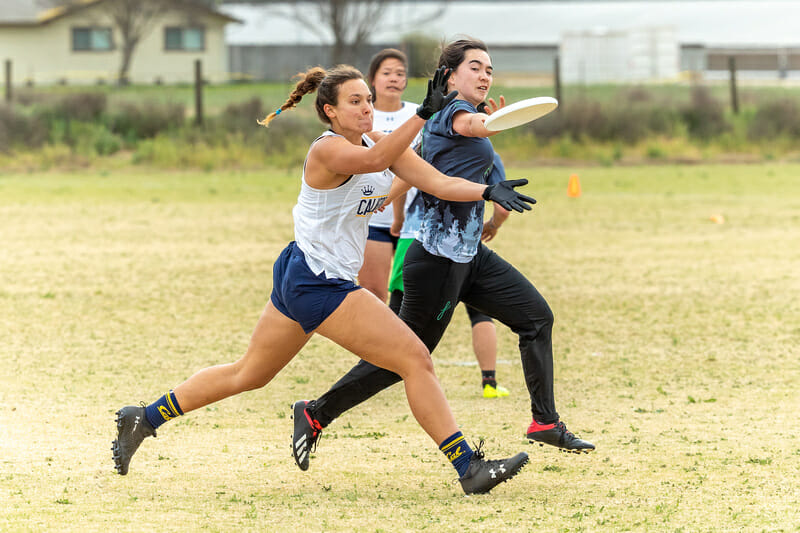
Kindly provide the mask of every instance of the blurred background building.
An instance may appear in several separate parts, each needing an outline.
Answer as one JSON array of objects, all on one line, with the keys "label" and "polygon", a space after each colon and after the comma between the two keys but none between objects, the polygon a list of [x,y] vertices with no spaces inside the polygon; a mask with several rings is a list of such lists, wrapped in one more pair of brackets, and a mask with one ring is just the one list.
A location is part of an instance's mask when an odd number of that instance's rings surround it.
[{"label": "blurred background building", "polygon": [[[740,79],[777,80],[800,77],[800,36],[796,21],[800,20],[800,2],[781,0],[714,0],[692,1],[672,0],[650,1],[641,0],[593,1],[589,0],[531,1],[390,1],[370,38],[352,62],[363,69],[374,51],[387,46],[401,47],[411,34],[439,41],[469,34],[488,43],[496,69],[505,76],[552,77],[555,58],[559,57],[564,82],[579,83],[677,80],[683,78],[717,79],[728,78],[728,57],[735,57]],[[325,24],[314,20],[309,9],[304,22],[293,15],[294,2],[269,1],[258,3],[226,3],[220,8],[243,23],[227,25],[226,36],[231,74],[260,79],[284,79],[309,65],[330,65],[331,35],[317,30]]]},{"label": "blurred background building", "polygon": [[117,82],[122,75],[137,83],[192,81],[194,60],[202,60],[204,77],[210,81],[245,80],[285,80],[309,66],[348,62],[364,69],[374,52],[388,46],[405,49],[411,57],[413,75],[426,75],[438,44],[468,34],[488,43],[497,72],[507,81],[519,77],[526,82],[552,82],[557,57],[561,76],[565,83],[654,82],[727,78],[730,58],[735,58],[739,80],[778,81],[800,79],[800,2],[785,0],[634,0],[482,1],[460,0],[340,0],[337,4],[344,14],[335,30],[331,21],[332,3],[326,0],[289,1],[163,0],[159,3],[184,6],[150,18],[127,68],[121,66],[125,45],[120,27],[111,21],[109,8],[117,0],[0,0],[0,59],[12,62],[14,84]]}]

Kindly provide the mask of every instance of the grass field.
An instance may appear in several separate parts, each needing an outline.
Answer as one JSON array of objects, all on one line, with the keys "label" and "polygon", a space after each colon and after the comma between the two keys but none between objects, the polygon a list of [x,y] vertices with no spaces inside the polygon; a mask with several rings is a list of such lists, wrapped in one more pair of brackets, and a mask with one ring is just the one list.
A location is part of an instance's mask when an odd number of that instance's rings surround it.
[{"label": "grass field", "polygon": [[[500,326],[498,379],[512,391],[510,398],[488,401],[479,397],[479,374],[471,351],[466,314],[460,310],[433,358],[457,418],[469,439],[484,438],[491,457],[527,451],[532,461],[515,479],[486,496],[463,497],[454,472],[410,415],[401,387],[393,388],[338,420],[325,432],[308,473],[297,470],[291,457],[289,403],[319,395],[357,359],[318,336],[267,388],[231,398],[166,425],[138,451],[127,477],[114,474],[109,443],[115,436],[114,411],[123,405],[153,400],[200,368],[239,358],[270,291],[272,262],[292,235],[291,208],[298,189],[298,172],[194,173],[143,169],[72,173],[0,174],[0,531],[414,531],[800,531],[800,179],[800,165],[720,166],[508,169],[509,177],[531,177],[527,191],[540,201],[532,213],[512,217],[491,245],[535,282],[554,310],[557,407],[569,428],[598,445],[595,454],[575,456],[528,444],[523,435],[531,416],[514,337]],[[579,173],[583,197],[565,197],[570,172]]]}]

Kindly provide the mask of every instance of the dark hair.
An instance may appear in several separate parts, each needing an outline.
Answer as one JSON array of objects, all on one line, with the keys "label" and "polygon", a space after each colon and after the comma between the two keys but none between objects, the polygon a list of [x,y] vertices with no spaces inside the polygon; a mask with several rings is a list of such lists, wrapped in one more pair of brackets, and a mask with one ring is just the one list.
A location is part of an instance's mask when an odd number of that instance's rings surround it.
[{"label": "dark hair", "polygon": [[367,80],[373,96],[373,103],[377,100],[377,96],[374,85],[374,79],[382,63],[387,59],[393,58],[399,60],[407,70],[408,68],[408,60],[406,54],[397,49],[391,48],[386,48],[375,54],[372,58],[369,66]]},{"label": "dark hair", "polygon": [[354,79],[363,79],[363,74],[354,67],[347,65],[339,65],[328,71],[320,67],[314,67],[303,73],[299,73],[296,77],[300,79],[286,101],[279,109],[271,113],[257,123],[266,127],[281,112],[296,107],[304,95],[317,91],[317,96],[315,102],[316,111],[321,121],[330,124],[330,120],[324,112],[324,104],[336,106],[338,99],[339,87],[347,81]]},{"label": "dark hair", "polygon": [[473,38],[465,38],[453,42],[443,47],[437,67],[445,66],[449,69],[455,71],[464,60],[467,51],[473,49],[481,50],[488,53],[488,47],[484,42]]}]

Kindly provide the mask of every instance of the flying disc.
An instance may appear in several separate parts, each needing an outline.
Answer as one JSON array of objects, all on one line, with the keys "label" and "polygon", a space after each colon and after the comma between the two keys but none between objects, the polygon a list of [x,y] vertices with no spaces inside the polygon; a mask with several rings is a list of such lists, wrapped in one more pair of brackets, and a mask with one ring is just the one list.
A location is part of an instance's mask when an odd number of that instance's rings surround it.
[{"label": "flying disc", "polygon": [[558,102],[555,98],[549,97],[537,97],[526,99],[504,107],[491,114],[486,120],[484,125],[488,131],[500,131],[515,127],[535,120],[551,112],[558,106]]}]

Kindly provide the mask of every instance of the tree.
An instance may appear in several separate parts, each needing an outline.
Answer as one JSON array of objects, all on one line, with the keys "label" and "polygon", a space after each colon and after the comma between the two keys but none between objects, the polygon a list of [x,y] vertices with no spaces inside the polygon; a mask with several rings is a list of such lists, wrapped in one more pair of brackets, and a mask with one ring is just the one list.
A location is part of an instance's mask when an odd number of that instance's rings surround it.
[{"label": "tree", "polygon": [[[243,0],[247,4],[275,4],[274,14],[295,20],[317,35],[321,42],[331,42],[331,64],[355,63],[358,56],[358,50],[368,43],[371,36],[387,29],[384,22],[388,17],[391,9],[399,4],[414,4],[414,15],[408,15],[408,8],[400,20],[395,19],[391,21],[394,30],[409,29],[425,21],[439,17],[444,13],[448,0],[437,2],[420,2],[426,7],[417,6],[417,2],[399,2],[395,0],[291,0],[280,2],[273,0]],[[226,0],[226,3],[242,3],[241,0]]]},{"label": "tree", "polygon": [[[95,2],[109,18],[112,25],[119,33],[121,40],[120,46],[121,58],[118,74],[118,83],[123,85],[128,83],[128,73],[135,50],[142,39],[153,28],[157,19],[169,12],[190,12],[200,7],[208,8],[214,2],[207,0],[99,0]],[[50,4],[70,8],[87,7],[87,0],[50,0]]]}]

